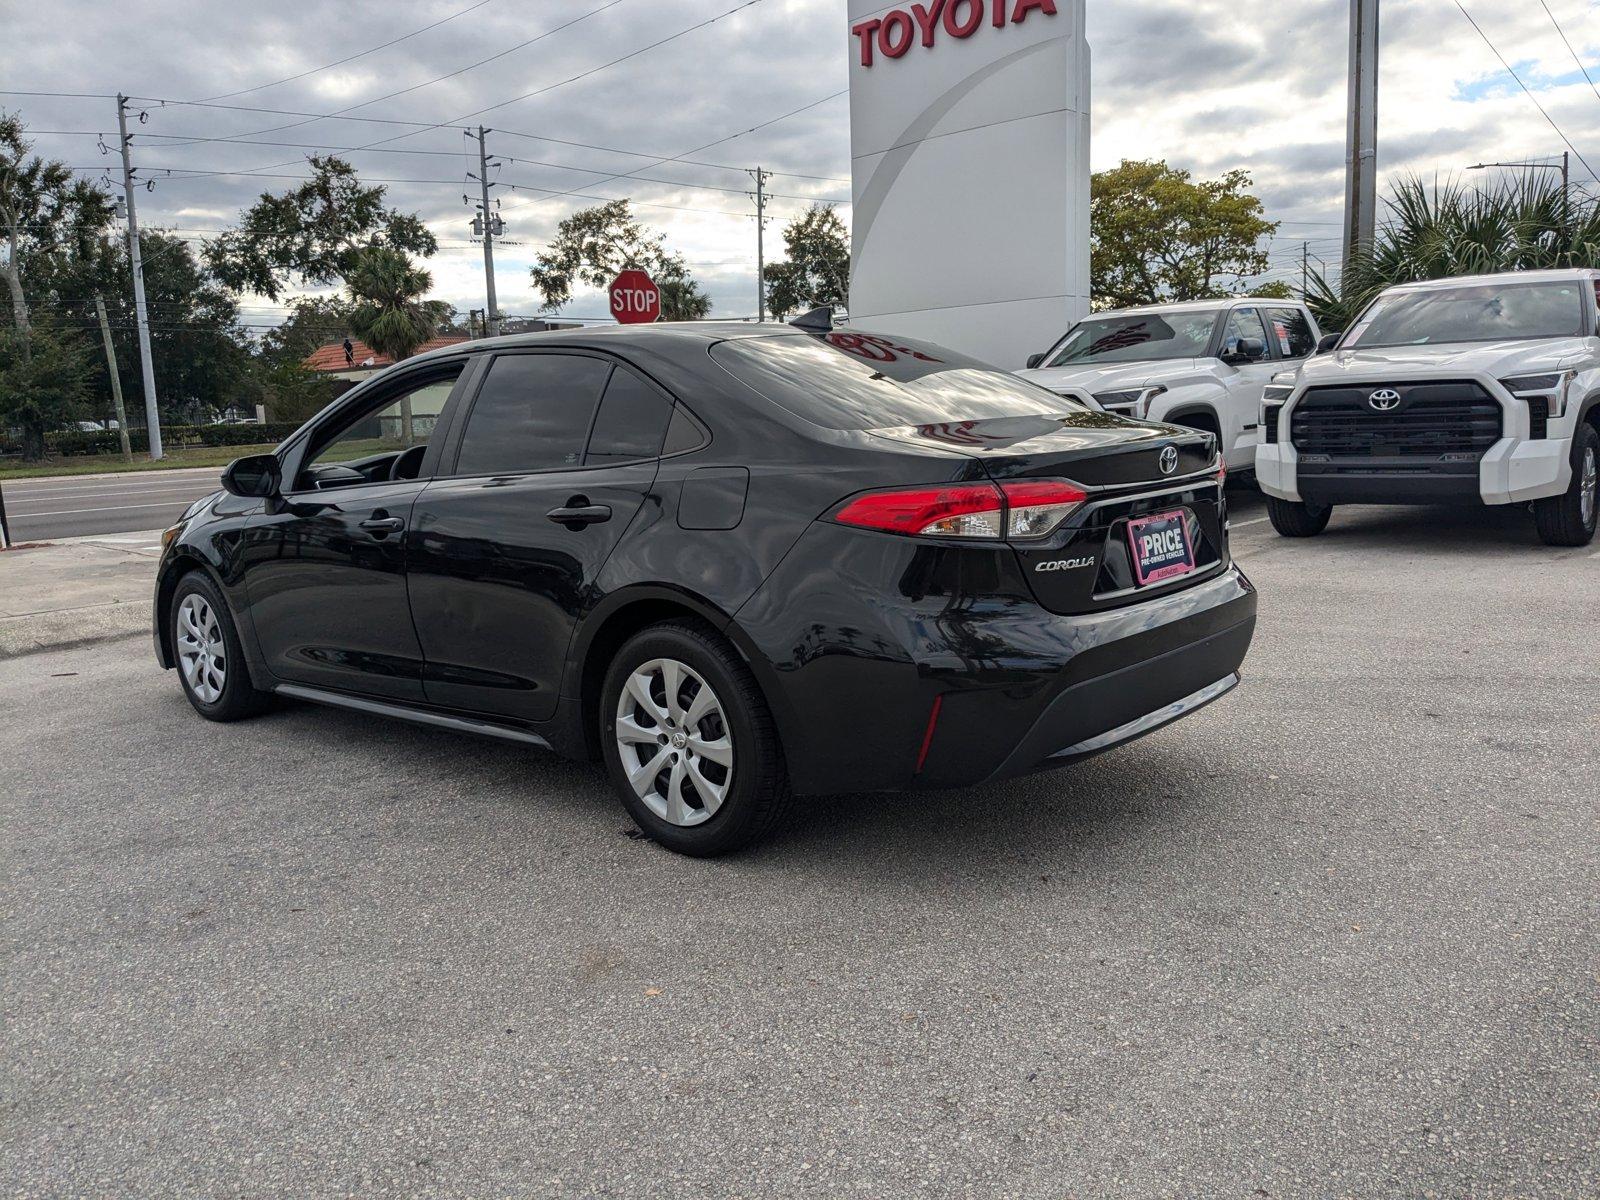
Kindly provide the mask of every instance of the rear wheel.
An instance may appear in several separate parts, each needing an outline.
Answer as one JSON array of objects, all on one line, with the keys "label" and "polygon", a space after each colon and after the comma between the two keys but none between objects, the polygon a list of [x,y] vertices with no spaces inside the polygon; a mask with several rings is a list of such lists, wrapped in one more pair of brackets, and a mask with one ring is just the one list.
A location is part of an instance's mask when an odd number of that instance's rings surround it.
[{"label": "rear wheel", "polygon": [[1314,505],[1267,496],[1266,500],[1269,518],[1275,530],[1282,536],[1301,538],[1315,536],[1325,530],[1331,517],[1332,505]]},{"label": "rear wheel", "polygon": [[182,687],[193,708],[208,720],[233,721],[256,714],[269,704],[271,696],[253,687],[232,617],[215,584],[198,570],[184,577],[175,588],[171,610],[171,642]]},{"label": "rear wheel", "polygon": [[1572,481],[1564,494],[1534,501],[1535,523],[1540,537],[1547,544],[1558,546],[1586,546],[1595,535],[1600,502],[1600,435],[1592,425],[1581,425],[1574,440]]},{"label": "rear wheel", "polygon": [[666,847],[689,856],[712,856],[729,852],[767,836],[783,817],[791,796],[786,767],[771,715],[751,672],[727,644],[708,627],[686,621],[665,623],[642,630],[620,648],[607,673],[601,703],[602,743],[606,764],[624,806],[643,832]]}]

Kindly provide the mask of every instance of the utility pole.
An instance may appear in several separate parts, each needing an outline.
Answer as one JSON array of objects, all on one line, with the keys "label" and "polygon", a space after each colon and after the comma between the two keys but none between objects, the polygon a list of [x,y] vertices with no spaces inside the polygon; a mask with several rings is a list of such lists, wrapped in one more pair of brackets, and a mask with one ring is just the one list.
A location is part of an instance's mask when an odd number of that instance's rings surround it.
[{"label": "utility pole", "polygon": [[1561,216],[1563,249],[1569,249],[1571,236],[1570,181],[1570,151],[1563,151],[1559,168],[1554,162],[1535,161],[1485,162],[1469,165],[1468,170],[1483,170],[1493,168],[1504,168],[1524,171],[1539,170],[1559,170],[1562,180],[1562,211]]},{"label": "utility pole", "polygon": [[1303,241],[1302,246],[1302,301],[1309,289],[1309,241]]},{"label": "utility pole", "polygon": [[163,458],[157,397],[154,375],[135,201],[134,172],[131,161],[130,138],[127,129],[127,97],[119,93],[117,97],[117,112],[120,140],[131,271],[132,275],[146,412],[149,455],[153,462]]},{"label": "utility pole", "polygon": [[124,402],[115,350],[102,295],[97,292],[94,301],[103,341],[112,391],[123,462],[132,462],[132,456]]},{"label": "utility pole", "polygon": [[1347,270],[1358,249],[1370,248],[1375,235],[1377,118],[1379,53],[1379,0],[1351,0],[1348,97],[1347,176],[1344,227],[1344,266]]},{"label": "utility pole", "polygon": [[753,194],[756,204],[757,240],[757,268],[758,322],[765,320],[764,269],[764,251],[765,199],[764,184],[772,174],[758,167],[749,172],[755,180],[756,190]]},{"label": "utility pole", "polygon": [[489,130],[479,124],[476,134],[479,147],[480,170],[478,176],[481,192],[480,206],[487,302],[485,321],[487,336],[498,336],[500,329],[500,316],[497,303],[493,255],[493,238],[503,227],[498,216],[492,214],[490,206],[490,182],[488,178],[489,160],[486,149],[486,135]]}]

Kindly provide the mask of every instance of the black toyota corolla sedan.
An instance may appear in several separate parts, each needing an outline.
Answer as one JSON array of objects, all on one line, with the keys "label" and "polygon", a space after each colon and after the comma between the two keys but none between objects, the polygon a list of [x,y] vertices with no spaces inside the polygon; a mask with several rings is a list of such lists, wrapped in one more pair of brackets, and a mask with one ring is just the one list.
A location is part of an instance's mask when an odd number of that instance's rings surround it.
[{"label": "black toyota corolla sedan", "polygon": [[976,785],[1070,762],[1128,741],[1196,710],[1234,687],[1254,629],[1255,591],[1229,558],[1222,472],[1210,434],[1103,414],[939,347],[856,331],[700,323],[553,332],[458,345],[401,363],[351,390],[269,454],[237,460],[222,476],[225,490],[196,504],[164,538],[154,609],[157,652],[203,717],[234,721],[278,696],[335,705],[603,760],[631,817],[655,840],[684,854],[717,855],[762,837],[799,798],[820,793]]}]

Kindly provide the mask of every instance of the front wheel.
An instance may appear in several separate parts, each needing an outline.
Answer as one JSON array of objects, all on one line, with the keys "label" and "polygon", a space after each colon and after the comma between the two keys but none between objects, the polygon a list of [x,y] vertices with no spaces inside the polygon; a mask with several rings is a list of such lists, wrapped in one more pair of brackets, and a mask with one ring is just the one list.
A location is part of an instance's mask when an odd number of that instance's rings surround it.
[{"label": "front wheel", "polygon": [[786,766],[770,712],[750,670],[717,634],[699,623],[674,621],[646,628],[621,646],[607,673],[601,701],[601,737],[606,764],[623,805],[640,828],[654,840],[681,854],[710,857],[735,850],[769,835],[783,817],[791,796]]},{"label": "front wheel", "polygon": [[270,703],[270,695],[256,689],[251,682],[238,635],[228,609],[217,587],[203,573],[196,571],[182,578],[175,591],[170,611],[172,648],[183,689],[192,706],[206,719],[223,722],[233,721],[258,713]]},{"label": "front wheel", "polygon": [[1315,536],[1325,530],[1331,517],[1332,505],[1313,505],[1302,502],[1287,501],[1276,497],[1268,496],[1266,500],[1270,520],[1275,530],[1282,536],[1300,538]]},{"label": "front wheel", "polygon": [[1542,540],[1549,545],[1574,547],[1587,545],[1595,535],[1600,504],[1600,435],[1592,425],[1581,425],[1574,440],[1572,481],[1564,494],[1535,501],[1534,511],[1537,530]]}]

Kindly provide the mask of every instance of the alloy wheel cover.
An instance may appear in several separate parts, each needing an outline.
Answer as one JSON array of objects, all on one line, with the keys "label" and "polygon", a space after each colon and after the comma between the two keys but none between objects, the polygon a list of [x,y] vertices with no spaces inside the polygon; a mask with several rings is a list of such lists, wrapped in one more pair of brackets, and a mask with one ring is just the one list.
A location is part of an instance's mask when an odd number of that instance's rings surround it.
[{"label": "alloy wheel cover", "polygon": [[615,731],[618,756],[633,792],[658,818],[678,827],[694,827],[711,819],[724,803],[733,781],[734,753],[731,731],[721,702],[707,681],[695,670],[679,660],[664,657],[645,661],[630,672],[618,698]]},{"label": "alloy wheel cover", "polygon": [[226,684],[227,661],[226,645],[217,616],[204,597],[192,592],[180,603],[175,622],[178,659],[184,678],[194,695],[204,703],[213,704],[220,699]]}]

